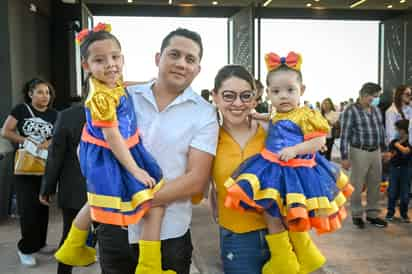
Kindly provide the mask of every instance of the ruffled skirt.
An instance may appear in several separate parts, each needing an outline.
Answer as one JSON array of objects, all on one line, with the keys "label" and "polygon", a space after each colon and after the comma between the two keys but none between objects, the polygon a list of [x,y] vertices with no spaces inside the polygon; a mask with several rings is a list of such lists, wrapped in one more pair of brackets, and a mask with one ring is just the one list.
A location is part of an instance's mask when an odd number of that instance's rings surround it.
[{"label": "ruffled skirt", "polygon": [[158,183],[155,187],[151,189],[138,180],[121,165],[110,149],[94,144],[87,142],[81,141],[80,146],[80,164],[83,175],[87,181],[88,202],[91,210],[92,219],[98,222],[116,225],[125,226],[137,223],[150,207],[150,201],[153,197],[154,193],[160,188],[163,183],[161,170],[155,159],[146,150],[140,142],[130,148],[131,154],[138,166],[146,171]]},{"label": "ruffled skirt", "polygon": [[245,161],[225,184],[228,191],[224,206],[240,210],[254,210],[260,212],[265,211],[274,217],[282,218],[289,231],[306,231],[313,228],[319,233],[325,233],[334,231],[340,228],[342,220],[346,218],[346,211],[344,207],[346,200],[353,192],[353,188],[349,182],[347,176],[334,164],[328,161],[318,153],[312,160],[303,160],[313,162],[312,166],[304,165],[299,167],[299,159],[293,159],[297,164],[288,166],[288,162],[280,162],[258,154]]}]

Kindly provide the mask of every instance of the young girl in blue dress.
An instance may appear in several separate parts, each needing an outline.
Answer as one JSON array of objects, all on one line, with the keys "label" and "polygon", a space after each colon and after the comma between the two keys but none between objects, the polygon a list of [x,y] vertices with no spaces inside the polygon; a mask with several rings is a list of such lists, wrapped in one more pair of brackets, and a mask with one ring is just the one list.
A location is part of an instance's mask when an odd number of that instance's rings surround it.
[{"label": "young girl in blue dress", "polygon": [[88,232],[92,220],[102,223],[124,226],[137,223],[143,216],[145,220],[141,239],[139,243],[139,263],[136,269],[136,273],[151,273],[155,274],[166,273],[171,274],[175,271],[161,271],[160,236],[161,223],[164,212],[163,207],[150,208],[150,201],[155,193],[162,185],[162,172],[155,160],[143,147],[139,134],[136,117],[132,103],[122,81],[122,71],[124,62],[120,44],[116,37],[110,33],[110,25],[100,24],[91,31],[85,30],[79,33],[77,39],[80,44],[83,69],[89,74],[88,87],[89,93],[85,103],[86,123],[82,134],[79,152],[81,170],[87,180],[88,198],[88,204],[83,207],[73,222],[72,227],[64,243],[55,255],[57,260],[68,265],[84,266],[95,262],[95,250],[85,245]]},{"label": "young girl in blue dress", "polygon": [[287,273],[310,273],[324,264],[325,260],[311,240],[307,231],[313,228],[319,233],[325,233],[334,231],[341,227],[341,221],[347,216],[343,205],[353,189],[349,183],[347,177],[335,166],[318,153],[325,143],[325,139],[329,129],[328,123],[319,112],[306,107],[299,107],[299,100],[305,89],[300,68],[302,61],[300,54],[292,52],[285,58],[272,53],[267,54],[265,59],[268,70],[267,81],[268,95],[277,113],[270,119],[268,133],[264,148],[261,153],[250,158],[243,163],[225,183],[228,191],[224,206],[241,210],[255,210],[264,214],[268,225],[268,234],[266,238],[271,254],[271,258],[262,269],[262,274]]}]

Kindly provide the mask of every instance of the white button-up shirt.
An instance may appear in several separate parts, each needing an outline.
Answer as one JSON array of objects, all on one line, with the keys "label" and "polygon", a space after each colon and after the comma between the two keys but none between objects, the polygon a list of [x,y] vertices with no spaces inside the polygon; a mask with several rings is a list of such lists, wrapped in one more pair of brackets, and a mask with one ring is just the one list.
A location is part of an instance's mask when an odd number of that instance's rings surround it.
[{"label": "white button-up shirt", "polygon": [[[162,111],[159,112],[152,90],[153,82],[145,85],[131,86],[127,88],[134,105],[139,131],[144,145],[157,161],[161,168],[166,183],[184,174],[186,170],[188,150],[192,147],[215,156],[217,143],[218,127],[215,108],[196,93],[189,87]],[[160,238],[164,240],[183,236],[189,228],[191,222],[192,210],[191,200],[181,200],[168,205],[163,220]],[[138,224],[129,226],[129,243],[138,243],[143,221],[142,219]]]}]

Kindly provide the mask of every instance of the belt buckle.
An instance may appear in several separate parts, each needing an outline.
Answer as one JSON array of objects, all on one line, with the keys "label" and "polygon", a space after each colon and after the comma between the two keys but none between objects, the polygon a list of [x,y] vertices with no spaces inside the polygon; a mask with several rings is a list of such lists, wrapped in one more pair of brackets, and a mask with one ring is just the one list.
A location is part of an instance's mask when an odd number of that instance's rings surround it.
[{"label": "belt buckle", "polygon": [[364,146],[363,148],[365,149],[363,150],[367,150],[365,151],[371,152],[377,150],[377,147],[369,146]]}]

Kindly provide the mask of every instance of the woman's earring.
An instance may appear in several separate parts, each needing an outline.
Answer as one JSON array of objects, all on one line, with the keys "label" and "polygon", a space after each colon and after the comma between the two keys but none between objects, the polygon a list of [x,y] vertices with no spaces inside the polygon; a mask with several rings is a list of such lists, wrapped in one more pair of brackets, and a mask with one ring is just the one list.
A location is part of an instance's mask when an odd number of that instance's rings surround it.
[{"label": "woman's earring", "polygon": [[216,109],[217,119],[219,126],[222,126],[223,124],[223,116],[221,112],[217,107]]},{"label": "woman's earring", "polygon": [[247,116],[247,119],[249,130],[252,126],[252,114],[250,114]]}]

